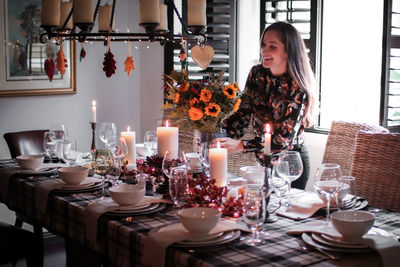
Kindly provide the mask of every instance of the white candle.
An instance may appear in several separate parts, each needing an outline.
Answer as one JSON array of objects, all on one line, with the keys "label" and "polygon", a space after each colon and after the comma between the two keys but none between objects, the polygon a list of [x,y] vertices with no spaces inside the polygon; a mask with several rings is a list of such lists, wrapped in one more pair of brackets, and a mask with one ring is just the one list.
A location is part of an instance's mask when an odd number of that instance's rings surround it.
[{"label": "white candle", "polygon": [[160,21],[159,0],[140,0],[140,23],[160,23]]},{"label": "white candle", "polygon": [[42,0],[42,4],[41,23],[42,25],[59,26],[60,22],[60,7],[61,1],[47,0]]},{"label": "white candle", "polygon": [[[61,2],[61,8],[60,23],[60,27],[62,27],[72,8],[72,3],[70,2]],[[71,16],[65,28],[67,30],[71,30],[73,27],[73,16]]]},{"label": "white candle", "polygon": [[98,30],[100,31],[104,31],[108,32],[110,30],[114,29],[114,22],[113,20],[112,28],[110,28],[110,23],[112,12],[112,6],[110,5],[106,5],[108,6],[99,6],[99,11],[98,9],[99,14],[98,21]]},{"label": "white candle", "polygon": [[206,0],[188,0],[188,26],[205,26],[206,24]]},{"label": "white candle", "polygon": [[220,143],[218,142],[216,148],[210,148],[209,151],[210,173],[210,178],[216,180],[216,185],[220,187],[223,187],[227,185],[227,160],[228,156],[227,153],[227,149],[223,148],[220,148]]},{"label": "white candle", "polygon": [[160,25],[156,27],[156,30],[164,31],[168,30],[167,11],[167,5],[163,4],[160,4],[159,9],[160,7]]},{"label": "white candle", "polygon": [[96,102],[94,99],[92,102],[92,122],[96,123],[97,119],[96,112]]},{"label": "white candle", "polygon": [[166,123],[166,127],[157,127],[157,142],[158,156],[160,157],[164,157],[164,155],[167,150],[172,151],[178,151],[179,147],[179,131],[178,127],[169,127],[168,124],[168,120]]},{"label": "white candle", "polygon": [[74,0],[73,3],[74,9],[73,13],[74,21],[75,24],[86,23],[93,23],[93,17],[94,13],[93,4],[93,0]]},{"label": "white candle", "polygon": [[270,126],[267,122],[266,127],[265,137],[264,148],[264,154],[267,155],[271,155],[271,135]]},{"label": "white candle", "polygon": [[125,160],[129,162],[127,163],[135,166],[130,167],[136,169],[136,150],[135,137],[135,133],[134,131],[130,131],[130,127],[128,126],[126,131],[121,132],[121,137],[124,137],[125,140],[128,148],[128,153],[125,159]]}]

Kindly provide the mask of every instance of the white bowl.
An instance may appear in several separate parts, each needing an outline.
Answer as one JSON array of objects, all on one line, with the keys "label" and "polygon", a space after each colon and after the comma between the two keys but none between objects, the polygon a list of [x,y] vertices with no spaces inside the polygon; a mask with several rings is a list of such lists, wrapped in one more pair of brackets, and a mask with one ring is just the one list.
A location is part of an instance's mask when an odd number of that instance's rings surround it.
[{"label": "white bowl", "polygon": [[145,194],[145,189],[143,185],[135,184],[136,185],[128,184],[119,184],[121,185],[114,186],[108,189],[112,199],[118,204],[122,206],[125,205],[134,205],[141,201],[144,198]]},{"label": "white bowl", "polygon": [[89,169],[84,167],[78,166],[74,166],[70,167],[63,167],[57,170],[60,178],[65,184],[70,185],[78,185],[82,183],[86,178],[88,174],[89,170]]},{"label": "white bowl", "polygon": [[370,230],[374,223],[375,219],[375,215],[371,213],[364,211],[354,211],[348,210],[350,211],[339,211],[331,214],[331,220],[334,227],[343,237],[344,239],[349,240],[357,240],[359,239]]},{"label": "white bowl", "polygon": [[205,235],[209,233],[216,225],[220,219],[221,213],[217,209],[204,207],[195,207],[193,208],[182,209],[178,212],[178,216],[180,220],[183,225],[191,234],[196,235]]},{"label": "white bowl", "polygon": [[188,162],[188,166],[193,170],[200,169],[201,167],[201,161],[198,153],[185,153],[186,156],[189,161]]},{"label": "white bowl", "polygon": [[17,156],[16,159],[21,168],[25,170],[38,170],[42,165],[44,161],[44,155],[42,154],[38,155],[25,155]]}]

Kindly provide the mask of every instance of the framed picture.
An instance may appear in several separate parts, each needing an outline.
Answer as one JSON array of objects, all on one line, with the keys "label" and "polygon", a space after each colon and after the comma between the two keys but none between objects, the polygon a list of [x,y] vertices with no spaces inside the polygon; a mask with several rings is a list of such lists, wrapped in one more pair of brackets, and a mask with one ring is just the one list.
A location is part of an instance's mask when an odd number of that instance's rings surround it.
[{"label": "framed picture", "polygon": [[55,73],[51,82],[45,71],[45,60],[52,58],[56,66],[56,55],[60,48],[58,44],[52,40],[45,43],[40,42],[40,37],[45,31],[40,27],[41,21],[41,0],[0,0],[0,38],[5,41],[0,43],[0,97],[13,96],[47,95],[54,94],[71,94],[76,93],[75,80],[75,49],[73,41],[64,41],[62,44],[67,66],[63,75],[55,69]]}]

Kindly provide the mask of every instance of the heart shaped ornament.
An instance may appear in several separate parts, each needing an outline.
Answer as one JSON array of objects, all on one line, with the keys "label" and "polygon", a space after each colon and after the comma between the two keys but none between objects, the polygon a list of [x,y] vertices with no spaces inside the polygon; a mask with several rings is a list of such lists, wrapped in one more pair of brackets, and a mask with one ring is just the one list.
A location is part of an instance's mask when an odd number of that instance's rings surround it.
[{"label": "heart shaped ornament", "polygon": [[207,45],[201,47],[197,45],[195,45],[191,50],[191,56],[194,62],[203,69],[203,70],[207,68],[212,61],[214,56],[214,50],[211,46]]}]

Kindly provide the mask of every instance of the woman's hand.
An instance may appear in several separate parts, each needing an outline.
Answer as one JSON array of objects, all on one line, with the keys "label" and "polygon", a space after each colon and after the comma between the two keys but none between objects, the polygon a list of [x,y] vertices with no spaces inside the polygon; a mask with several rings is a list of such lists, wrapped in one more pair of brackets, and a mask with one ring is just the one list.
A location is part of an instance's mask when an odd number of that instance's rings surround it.
[{"label": "woman's hand", "polygon": [[216,144],[219,140],[221,148],[226,148],[228,153],[229,154],[233,154],[241,152],[244,150],[243,144],[242,140],[238,140],[230,138],[217,138],[213,140],[213,144],[214,142]]}]

